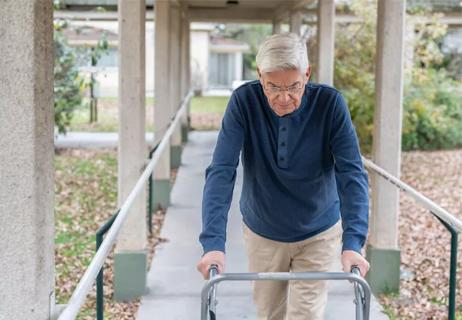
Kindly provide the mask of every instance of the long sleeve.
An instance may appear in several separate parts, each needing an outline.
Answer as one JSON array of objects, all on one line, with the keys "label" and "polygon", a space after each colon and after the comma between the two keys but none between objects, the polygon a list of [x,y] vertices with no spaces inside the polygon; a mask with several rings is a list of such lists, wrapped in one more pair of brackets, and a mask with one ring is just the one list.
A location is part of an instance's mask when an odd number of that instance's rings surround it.
[{"label": "long sleeve", "polygon": [[335,105],[330,137],[330,144],[331,150],[335,163],[335,174],[338,193],[340,201],[340,210],[344,229],[343,238],[343,250],[353,250],[360,253],[366,239],[368,230],[368,212],[369,208],[368,199],[368,183],[367,174],[363,166],[357,138],[345,100],[339,93],[338,93]]},{"label": "long sleeve", "polygon": [[211,164],[206,168],[205,179],[206,179],[203,193],[202,206],[202,230],[199,239],[203,247],[204,253],[215,250],[225,251],[226,233],[226,229],[228,217],[228,213],[232,199],[236,176],[236,169],[238,165],[240,152],[244,141],[244,126],[242,116],[239,109],[238,100],[235,92],[231,97],[225,112]]}]

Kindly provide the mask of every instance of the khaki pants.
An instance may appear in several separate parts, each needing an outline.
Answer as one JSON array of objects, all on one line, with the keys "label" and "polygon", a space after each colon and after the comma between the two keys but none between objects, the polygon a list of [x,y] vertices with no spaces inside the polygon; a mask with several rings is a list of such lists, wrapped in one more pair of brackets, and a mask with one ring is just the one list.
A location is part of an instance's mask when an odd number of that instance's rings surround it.
[{"label": "khaki pants", "polygon": [[[315,236],[305,240],[291,243],[275,241],[262,237],[254,233],[243,223],[244,238],[248,257],[250,272],[299,272],[332,271],[335,260],[340,258],[342,229],[341,222],[339,222],[329,229]],[[259,280],[252,283],[254,301],[257,309],[258,320],[323,320],[327,298],[327,281],[263,281]]]}]

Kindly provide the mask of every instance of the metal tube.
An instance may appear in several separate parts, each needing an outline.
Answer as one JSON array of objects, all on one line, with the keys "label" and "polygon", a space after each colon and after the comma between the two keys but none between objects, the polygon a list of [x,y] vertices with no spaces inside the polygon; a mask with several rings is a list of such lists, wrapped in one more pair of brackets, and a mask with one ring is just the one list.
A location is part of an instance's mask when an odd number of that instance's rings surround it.
[{"label": "metal tube", "polygon": [[369,285],[362,277],[352,273],[344,272],[271,272],[269,273],[225,273],[219,274],[213,278],[209,279],[204,286],[201,293],[201,320],[207,320],[208,309],[207,307],[208,297],[211,287],[223,281],[249,281],[272,280],[284,281],[299,280],[350,280],[360,285],[364,292],[364,319],[369,319],[371,295],[371,291]]},{"label": "metal tube", "polygon": [[[104,269],[104,264],[101,268],[96,280],[96,316],[97,320],[103,320],[104,318],[104,277],[103,273]],[[96,238],[97,246],[97,251],[103,240],[103,236],[97,234]]]},{"label": "metal tube", "polygon": [[450,264],[449,287],[448,310],[448,320],[455,320],[456,314],[456,301],[457,279],[457,261],[458,239],[458,234],[456,230],[451,226],[443,220],[437,216],[438,219],[446,228],[451,234],[451,247]]},{"label": "metal tube", "polygon": [[457,258],[458,238],[458,234],[455,230],[451,229],[451,245],[450,268],[449,298],[448,313],[448,320],[455,320],[456,314],[456,301],[457,279]]},{"label": "metal tube", "polygon": [[362,158],[365,167],[375,172],[403,191],[407,192],[407,193],[423,206],[429,210],[435,215],[444,221],[457,230],[457,232],[462,232],[462,221],[458,219],[434,202],[426,197],[421,193],[417,191],[413,188],[407,184],[395,177],[371,161],[363,157]]},{"label": "metal tube", "polygon": [[[153,205],[153,180],[152,173],[149,177],[148,186],[148,226],[149,232],[152,236],[152,225]],[[157,149],[158,145],[157,145],[150,151],[149,155],[149,159],[152,159],[152,156],[156,149]]]},{"label": "metal tube", "polygon": [[[104,269],[104,265],[103,263],[97,277],[96,282],[96,312],[97,320],[104,320],[104,274],[103,276]],[[118,214],[120,210],[119,210],[114,214],[97,230],[96,235],[96,251],[98,251],[103,241],[103,237],[105,233],[109,230]]]},{"label": "metal tube", "polygon": [[[354,285],[355,300],[356,310],[356,320],[363,320],[364,318],[364,293],[361,287],[355,282]],[[360,276],[360,271],[359,267],[355,266],[354,266],[351,271],[352,273],[357,275]]]},{"label": "metal tube", "polygon": [[81,279],[69,301],[68,305],[58,319],[61,320],[74,320],[85,300],[92,286],[119,233],[121,228],[127,217],[129,210],[139,193],[145,186],[145,184],[152,173],[163,151],[166,147],[172,134],[182,115],[186,110],[187,103],[192,95],[191,90],[183,101],[181,106],[167,130],[148,165],[143,172],[132,190],[121,207],[118,215],[98,251],[95,255],[86,271]]}]

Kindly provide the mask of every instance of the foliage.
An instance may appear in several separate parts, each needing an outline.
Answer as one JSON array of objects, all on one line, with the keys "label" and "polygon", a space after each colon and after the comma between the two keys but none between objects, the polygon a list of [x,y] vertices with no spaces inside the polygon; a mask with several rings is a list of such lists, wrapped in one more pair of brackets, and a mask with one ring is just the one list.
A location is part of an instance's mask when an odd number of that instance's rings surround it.
[{"label": "foliage", "polygon": [[54,24],[54,99],[55,123],[60,133],[65,133],[67,128],[70,124],[74,110],[80,106],[82,102],[82,93],[84,86],[84,81],[80,76],[76,64],[76,57],[75,50],[68,45],[66,39],[63,34],[63,30],[67,27],[67,23],[57,20]]},{"label": "foliage", "polygon": [[372,143],[373,117],[375,100],[375,51],[376,5],[362,5],[361,1],[356,1],[351,4],[351,9],[359,16],[365,19],[363,23],[359,23],[344,25],[340,25],[340,30],[336,32],[335,81],[334,85],[341,90],[349,104],[350,111],[359,139],[364,150],[368,151]]},{"label": "foliage", "polygon": [[[413,13],[419,16],[427,16],[426,22],[416,16],[407,16],[407,24],[414,27],[413,32],[406,31],[405,58],[403,113],[403,149],[428,149],[451,148],[462,146],[462,110],[460,91],[460,85],[448,75],[443,67],[445,62],[441,49],[441,39],[446,33],[446,26],[442,25],[437,22],[438,15],[429,15],[420,10]],[[361,23],[342,24],[336,34],[335,86],[343,92],[349,104],[351,113],[363,150],[370,151],[372,143],[373,119],[375,100],[375,63],[376,23],[376,2],[367,0],[356,0],[351,3],[350,10],[361,19]]]}]

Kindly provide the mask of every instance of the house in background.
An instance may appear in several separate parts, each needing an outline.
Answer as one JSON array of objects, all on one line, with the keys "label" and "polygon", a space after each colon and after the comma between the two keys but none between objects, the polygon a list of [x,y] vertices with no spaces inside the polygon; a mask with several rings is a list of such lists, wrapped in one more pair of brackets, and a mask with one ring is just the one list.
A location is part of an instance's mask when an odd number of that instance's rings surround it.
[{"label": "house in background", "polygon": [[229,94],[231,89],[235,88],[236,84],[241,82],[243,78],[243,53],[250,49],[248,44],[231,39],[224,38],[212,35],[216,25],[208,23],[191,23],[191,43],[195,43],[191,48],[191,75],[192,87],[198,91],[203,90],[205,95],[225,94]]},{"label": "house in background", "polygon": [[[243,53],[249,49],[249,45],[235,40],[212,36],[216,25],[209,23],[191,23],[191,41],[194,45],[190,47],[191,55],[191,76],[192,86],[198,93],[206,95],[229,95],[234,86],[242,81],[243,71]],[[94,13],[90,18],[83,13],[79,17],[73,16],[69,23],[71,27],[66,30],[65,34],[70,45],[88,50],[95,46],[99,40],[105,37],[109,45],[107,52],[100,57],[96,67],[92,67],[90,61],[79,61],[79,66],[83,75],[88,77],[92,71],[97,82],[96,95],[113,97],[118,95],[118,24],[116,14],[111,21],[108,17],[108,13],[104,13],[104,19],[100,19]],[[154,96],[154,23],[152,19],[148,19],[146,23],[146,96]],[[56,17],[70,19],[58,12]]]},{"label": "house in background", "polygon": [[240,83],[243,77],[243,52],[250,50],[249,45],[235,40],[212,36],[210,39],[209,53],[208,84],[208,88],[213,89],[225,89],[234,88],[236,83]]}]

